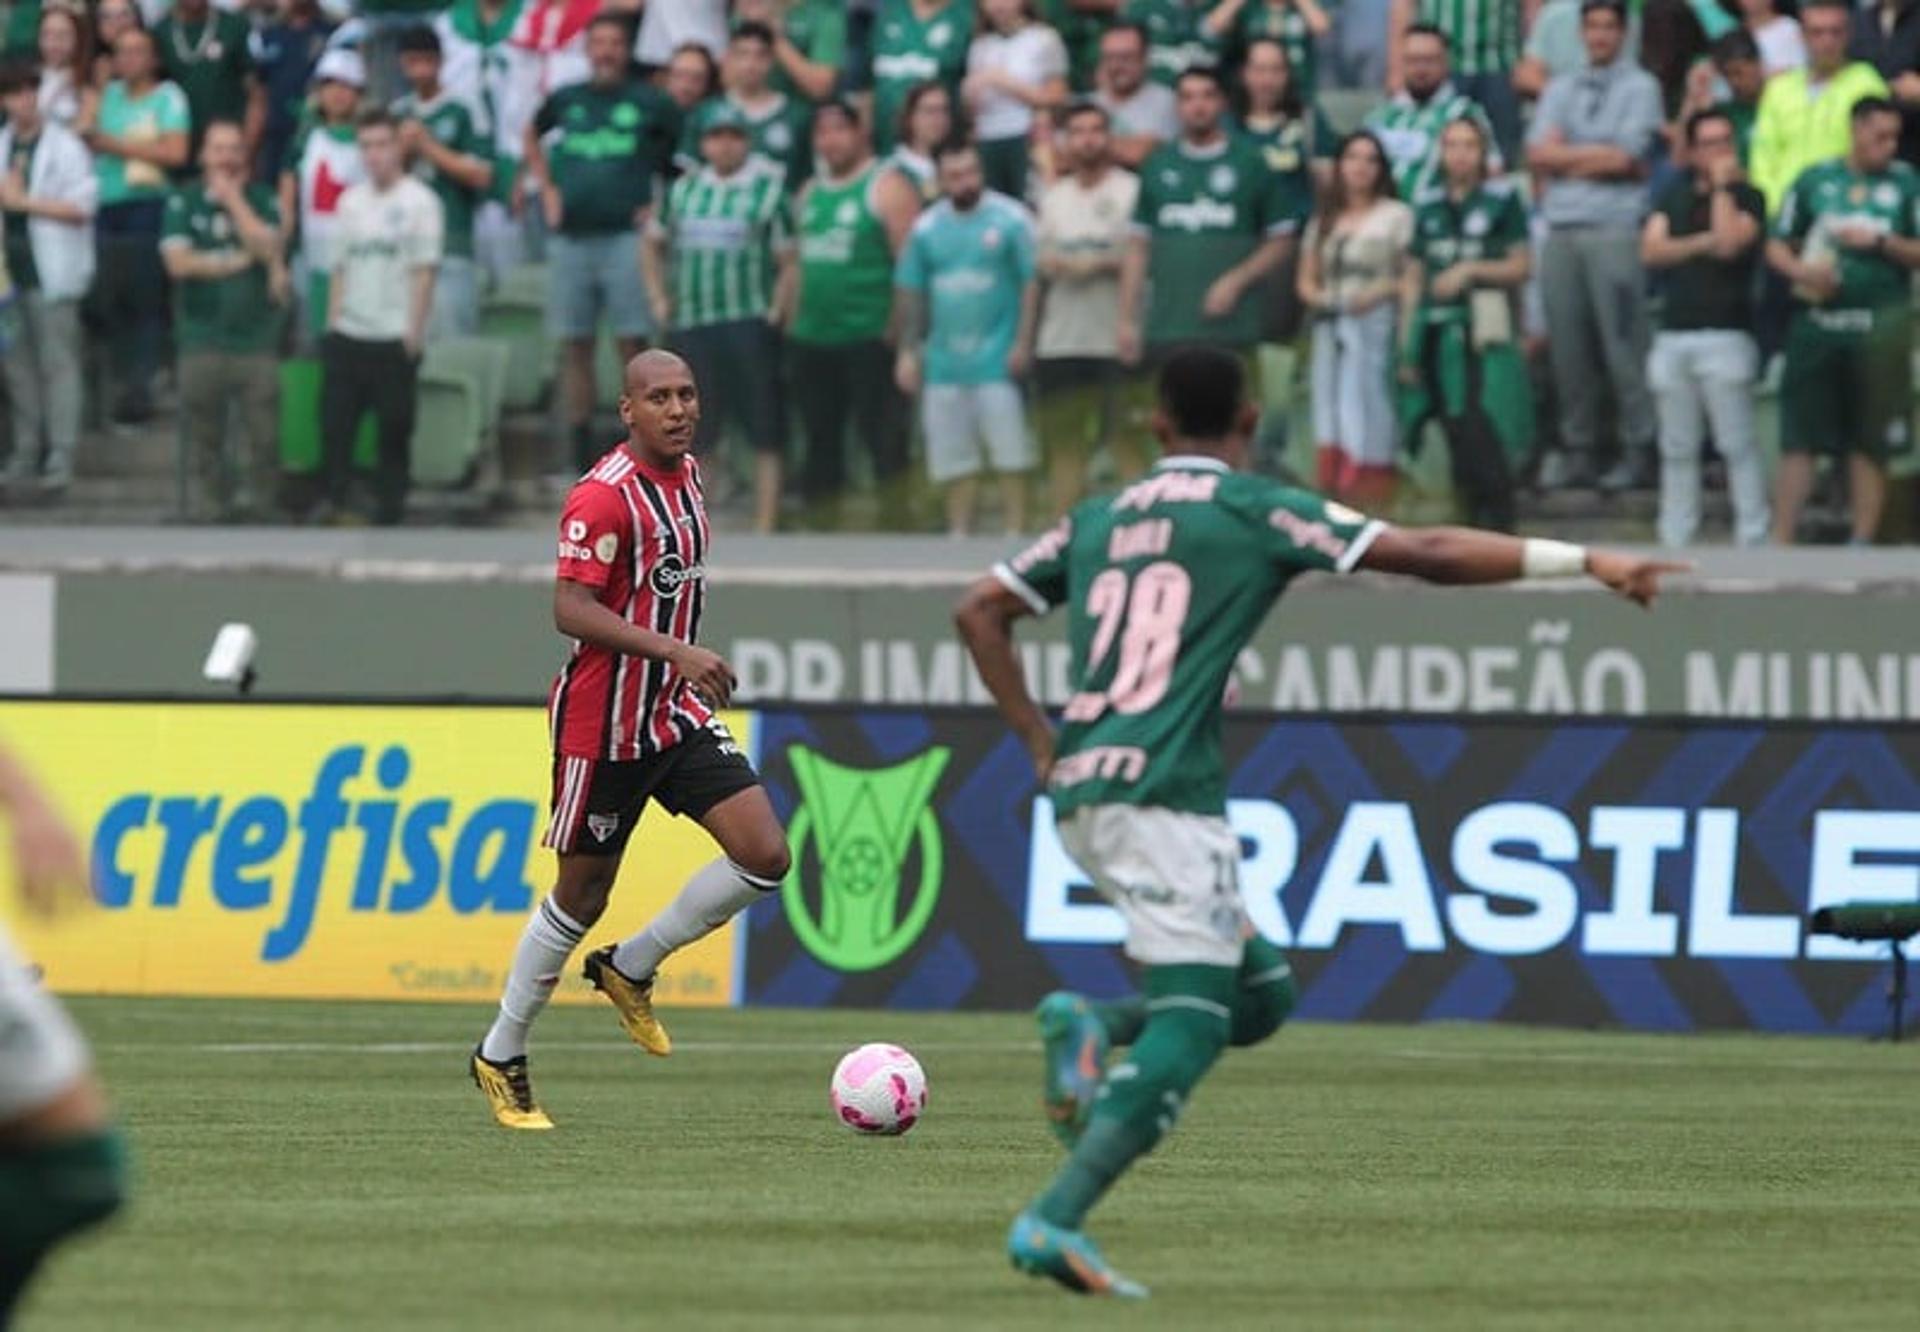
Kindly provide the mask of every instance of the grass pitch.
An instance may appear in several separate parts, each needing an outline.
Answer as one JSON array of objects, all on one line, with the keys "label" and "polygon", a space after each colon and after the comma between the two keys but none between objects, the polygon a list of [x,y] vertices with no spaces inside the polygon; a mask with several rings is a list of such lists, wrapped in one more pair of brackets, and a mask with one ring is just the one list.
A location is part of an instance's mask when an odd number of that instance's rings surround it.
[{"label": "grass pitch", "polygon": [[[536,1087],[561,1130],[520,1136],[493,1128],[462,1064],[488,1013],[473,1007],[93,1000],[73,1005],[93,1036],[137,1151],[137,1203],[124,1223],[55,1260],[20,1323],[33,1329],[906,1328],[1203,1328],[1912,1327],[1907,1255],[1916,1221],[1913,1090],[1920,1049],[1732,1036],[1665,1038],[1481,1028],[1294,1027],[1258,1050],[1232,1053],[1202,1088],[1176,1135],[1113,1193],[1092,1226],[1111,1258],[1156,1293],[1141,1307],[1082,1300],[1008,1270],[1001,1247],[1008,1220],[1059,1159],[1037,1109],[1039,1059],[1024,1017],[734,1011],[668,1013],[680,1050],[659,1062],[620,1042],[610,1010],[559,1008],[544,1017],[535,1048]],[[830,1119],[825,1084],[838,1052],[872,1038],[914,1047],[930,1073],[929,1117],[904,1140],[861,1140]]]}]

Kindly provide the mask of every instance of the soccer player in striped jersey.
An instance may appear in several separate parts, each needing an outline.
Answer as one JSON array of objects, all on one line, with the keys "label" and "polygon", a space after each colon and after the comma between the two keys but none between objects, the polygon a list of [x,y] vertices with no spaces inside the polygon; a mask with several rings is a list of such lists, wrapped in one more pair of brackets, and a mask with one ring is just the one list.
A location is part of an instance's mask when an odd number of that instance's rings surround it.
[{"label": "soccer player in striped jersey", "polygon": [[[1220,709],[1235,661],[1275,601],[1302,572],[1364,569],[1448,584],[1500,583],[1527,577],[1591,578],[1643,606],[1656,596],[1660,576],[1681,566],[1558,542],[1519,539],[1463,528],[1401,529],[1247,471],[1256,419],[1239,357],[1218,348],[1186,348],[1168,356],[1158,379],[1154,427],[1166,454],[1153,472],[1114,495],[1087,500],[1024,552],[974,583],[955,616],[982,679],[1048,786],[1062,843],[1126,920],[1126,953],[1142,968],[1143,994],[1102,1004],[1062,991],[1037,1009],[1047,1059],[1046,1110],[1071,1155],[1050,1186],[1015,1220],[1007,1243],[1014,1266],[1081,1292],[1141,1297],[1146,1290],[1112,1270],[1083,1230],[1085,1216],[1117,1179],[1171,1129],[1197,1084],[1228,1047],[1253,1045],[1274,1033],[1292,1010],[1295,991],[1287,958],[1251,928],[1237,884],[1241,844],[1228,823]],[[1073,688],[1058,735],[1029,693],[1011,633],[1015,621],[1065,606]],[[1102,1068],[1111,1047],[1130,1046],[1122,1062]]]},{"label": "soccer player in striped jersey", "polygon": [[559,854],[557,885],[530,917],[513,959],[496,1020],[470,1058],[470,1071],[500,1125],[513,1129],[552,1129],[553,1123],[533,1100],[527,1070],[527,1035],[573,952],[605,908],[625,847],[649,800],[703,825],[723,855],[694,874],[675,900],[639,933],[587,956],[584,976],[613,1003],[629,1036],[650,1054],[667,1056],[672,1044],[652,1008],[653,978],[668,955],[718,929],[762,894],[778,890],[790,863],[788,843],[753,767],[713,710],[725,706],[737,681],[721,656],[697,645],[710,534],[699,467],[691,455],[701,409],[696,381],[683,359],[654,349],[629,361],[619,409],[629,437],[595,464],[570,492],[561,516],[554,607],[555,626],[575,644],[550,693],[550,720],[554,747],[552,815],[545,843]]}]

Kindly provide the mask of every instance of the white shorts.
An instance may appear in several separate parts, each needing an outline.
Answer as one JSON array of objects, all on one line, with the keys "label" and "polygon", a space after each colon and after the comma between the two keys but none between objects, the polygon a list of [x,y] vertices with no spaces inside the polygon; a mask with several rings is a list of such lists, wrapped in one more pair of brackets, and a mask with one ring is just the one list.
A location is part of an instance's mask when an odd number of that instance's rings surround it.
[{"label": "white shorts", "polygon": [[88,1052],[80,1033],[58,1003],[44,991],[15,952],[5,934],[0,931],[0,1123],[25,1116],[44,1107],[72,1088],[89,1066]]},{"label": "white shorts", "polygon": [[922,414],[929,478],[938,484],[978,475],[988,461],[997,473],[1021,473],[1034,469],[1038,455],[1027,423],[1024,402],[1019,388],[1010,382],[975,385],[926,385],[922,394]]},{"label": "white shorts", "polygon": [[1145,965],[1194,964],[1239,967],[1249,926],[1238,884],[1240,841],[1225,819],[1162,808],[1107,804],[1081,807],[1058,822],[1062,847],[1089,874],[1098,890],[1120,910],[1127,924],[1126,955]]}]

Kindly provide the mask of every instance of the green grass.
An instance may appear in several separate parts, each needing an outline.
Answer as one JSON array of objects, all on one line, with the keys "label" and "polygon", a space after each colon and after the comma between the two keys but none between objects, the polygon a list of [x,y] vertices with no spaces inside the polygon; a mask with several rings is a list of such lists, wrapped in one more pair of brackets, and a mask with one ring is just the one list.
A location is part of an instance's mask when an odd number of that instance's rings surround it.
[{"label": "green grass", "polygon": [[[1058,1160],[1037,1110],[1038,1060],[1025,1018],[740,1011],[672,1013],[680,1053],[656,1062],[617,1042],[610,1012],[555,1009],[541,1023],[535,1083],[560,1132],[517,1136],[494,1129],[463,1072],[463,1052],[486,1018],[473,1007],[99,1000],[78,1004],[137,1150],[137,1203],[123,1224],[56,1260],[22,1323],[24,1329],[913,1328],[1433,1328],[1913,1326],[1915,1050],[1838,1041],[1601,1035],[1490,1028],[1296,1027],[1259,1050],[1232,1054],[1204,1086],[1176,1135],[1097,1211],[1093,1229],[1120,1267],[1156,1289],[1138,1308],[1083,1301],[1009,1272],[1000,1249],[1008,1220]],[[867,1039],[897,1039],[920,1052],[932,1085],[928,1118],[902,1140],[860,1140],[830,1119],[824,1085],[838,1050]]]}]

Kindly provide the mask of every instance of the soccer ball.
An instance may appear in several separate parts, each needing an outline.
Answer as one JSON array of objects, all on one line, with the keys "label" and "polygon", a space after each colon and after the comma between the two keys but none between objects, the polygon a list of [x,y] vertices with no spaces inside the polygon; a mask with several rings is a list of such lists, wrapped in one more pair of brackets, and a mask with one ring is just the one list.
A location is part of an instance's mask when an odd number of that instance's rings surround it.
[{"label": "soccer ball", "polygon": [[928,1101],[925,1072],[911,1053],[895,1044],[873,1043],[856,1048],[843,1057],[834,1070],[830,1086],[830,1101],[836,1118],[858,1133],[874,1135],[901,1135],[916,1125]]}]

